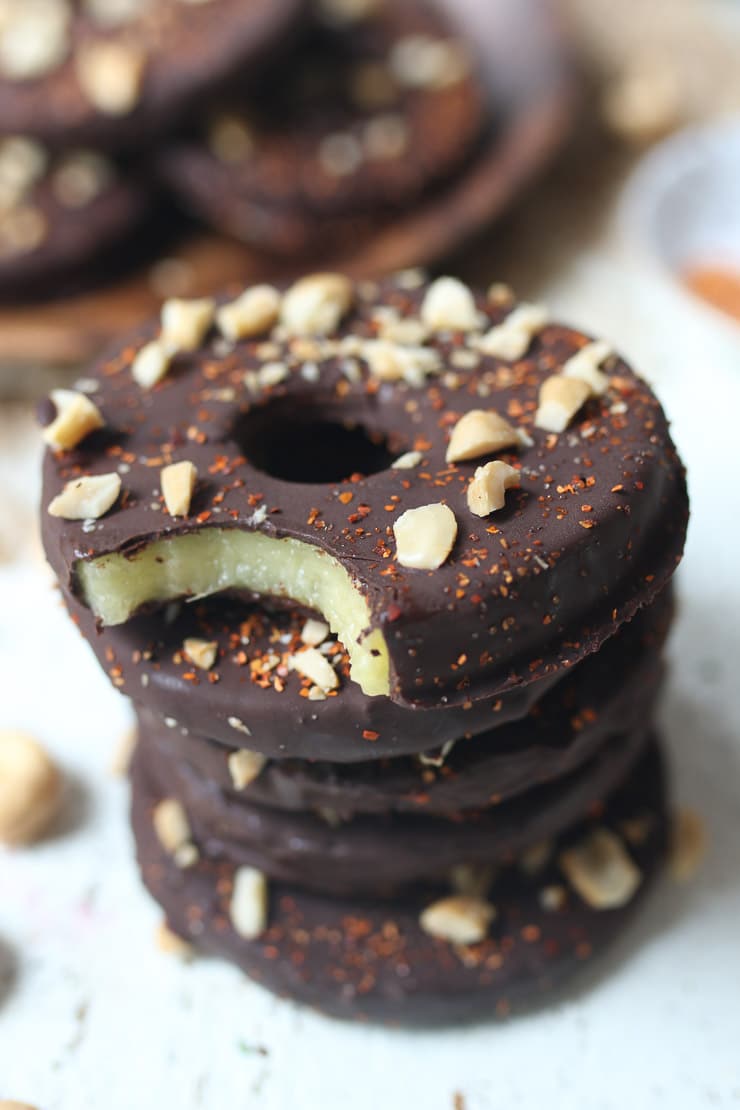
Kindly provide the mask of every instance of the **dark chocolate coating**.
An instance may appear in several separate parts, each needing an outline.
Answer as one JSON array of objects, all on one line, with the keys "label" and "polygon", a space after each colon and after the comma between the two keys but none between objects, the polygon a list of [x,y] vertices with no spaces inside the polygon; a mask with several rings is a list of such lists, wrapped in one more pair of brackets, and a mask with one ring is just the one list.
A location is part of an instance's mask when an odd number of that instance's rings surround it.
[{"label": "dark chocolate coating", "polygon": [[[638,728],[651,719],[663,672],[660,655],[672,614],[672,600],[669,589],[594,655],[574,668],[519,721],[497,727],[471,739],[459,739],[438,768],[416,758],[372,759],[350,764],[295,758],[268,761],[258,778],[238,794],[247,801],[287,810],[332,810],[344,817],[359,813],[400,812],[442,814],[480,807],[515,796],[533,787],[568,774],[595,753],[608,736]],[[191,713],[202,692],[226,696],[239,667],[221,667],[222,682],[187,688],[186,680],[166,685],[172,668],[163,663],[163,669],[138,697],[147,696],[146,705],[138,704],[140,730],[165,760],[184,760],[198,777],[228,791],[234,790],[227,759],[240,742],[227,745],[209,740],[182,725],[201,715]],[[235,713],[250,721],[253,737],[244,739],[259,746],[262,736],[281,737],[287,719],[292,725],[306,700],[295,696],[297,683],[288,676],[283,693],[251,683],[240,699],[227,701]],[[363,747],[375,757],[376,744],[364,742],[349,728],[362,695],[349,683],[336,698],[317,704],[342,707],[349,727],[334,738],[335,751]],[[434,722],[441,712],[404,710],[385,699],[387,707],[407,717],[411,738],[424,740],[427,720]],[[314,751],[316,725],[307,722],[296,725],[297,752]],[[184,723],[172,728],[172,712]],[[101,661],[107,635],[99,638]],[[109,670],[117,666],[115,658],[105,663]],[[363,704],[376,705],[380,699],[364,699]]]},{"label": "dark chocolate coating", "polygon": [[[139,177],[121,171],[102,187],[98,195],[80,207],[63,206],[54,194],[51,174],[47,174],[29,193],[23,204],[38,210],[46,223],[46,233],[34,248],[0,254],[0,298],[6,303],[60,292],[59,283],[77,279],[79,271],[98,266],[105,254],[109,257],[107,269],[116,272],[116,258],[110,259],[110,252],[139,229],[152,208],[152,201],[146,186]],[[128,246],[120,246],[121,253],[128,251]]]},{"label": "dark chocolate coating", "polygon": [[[390,60],[395,46],[413,36],[448,44],[452,41],[449,23],[434,6],[415,0],[384,0],[367,18],[338,26],[315,20],[313,28],[266,78],[266,86],[242,88],[222,104],[219,113],[244,120],[253,144],[242,160],[222,160],[212,151],[205,126],[180,145],[164,152],[160,161],[164,178],[186,205],[213,226],[264,249],[294,255],[316,246],[327,249],[327,239],[339,245],[343,234],[368,230],[376,218],[404,208],[463,164],[482,133],[485,115],[484,96],[471,56],[470,70],[451,83],[407,88],[392,78]],[[373,157],[368,152],[367,130],[390,118],[392,128],[402,127],[406,139],[393,156]],[[338,136],[356,152],[356,164],[334,174],[321,159],[322,145]],[[367,101],[353,90],[369,70],[375,88],[381,81],[384,94]]]},{"label": "dark chocolate coating", "polygon": [[235,867],[225,860],[202,859],[192,870],[178,870],[164,854],[152,831],[151,809],[160,796],[138,769],[134,777],[133,818],[138,858],[146,886],[164,910],[171,928],[203,951],[229,959],[271,991],[340,1018],[415,1025],[452,1025],[466,1020],[498,1018],[547,998],[555,986],[573,978],[621,934],[662,866],[668,841],[664,773],[660,753],[653,743],[623,788],[608,800],[595,821],[619,833],[624,820],[646,817],[644,839],[627,847],[643,876],[635,898],[619,909],[595,911],[569,891],[560,909],[544,910],[540,895],[545,888],[565,883],[556,861],[560,850],[587,833],[590,822],[570,830],[558,842],[548,865],[534,876],[514,866],[501,873],[488,896],[498,912],[487,940],[462,949],[428,936],[418,927],[419,912],[440,893],[409,890],[392,904],[359,898],[335,900],[280,883],[271,883],[269,928],[259,940],[246,941],[234,932],[228,912]]},{"label": "dark chocolate coating", "polygon": [[[139,17],[103,34],[79,0],[73,0],[74,11],[68,56],[61,64],[38,78],[23,80],[0,78],[0,134],[25,134],[61,149],[87,144],[103,149],[140,148],[142,143],[162,132],[176,118],[245,67],[254,67],[295,24],[306,4],[301,0],[211,0],[207,3],[189,4],[176,0],[150,0]],[[83,91],[76,76],[76,54],[81,44],[114,38],[144,49],[147,58],[139,100],[131,112],[116,117],[97,110]]]},{"label": "dark chocolate coating", "polygon": [[[334,657],[343,679],[340,690],[322,702],[307,699],[307,684],[283,665],[266,675],[254,674],[250,666],[279,651],[283,657],[300,645],[300,634],[308,613],[299,609],[269,609],[230,598],[213,597],[193,605],[182,605],[174,619],[163,621],[161,612],[138,616],[121,626],[97,628],[90,612],[67,593],[65,599],[69,612],[95,652],[99,662],[117,689],[170,723],[179,736],[183,730],[227,744],[257,750],[273,759],[294,758],[349,763],[430,751],[463,737],[475,735],[524,717],[558,680],[558,673],[514,689],[495,699],[447,706],[443,697],[435,710],[403,706],[386,697],[366,697],[350,678],[347,653]],[[181,650],[185,639],[191,637],[219,642],[219,661],[208,674],[193,667]],[[243,645],[239,630],[248,621],[250,643]],[[234,718],[248,725],[248,735],[229,722]],[[276,642],[276,637],[290,637],[287,643]]]},{"label": "dark chocolate coating", "polygon": [[428,881],[443,881],[459,864],[499,862],[559,833],[584,818],[603,796],[619,787],[644,749],[650,727],[647,721],[630,733],[612,736],[586,764],[564,778],[532,790],[508,802],[472,812],[462,812],[443,817],[403,814],[360,816],[337,824],[334,818],[271,809],[225,793],[192,771],[186,764],[168,759],[150,745],[140,745],[134,758],[165,794],[180,801],[187,813],[194,841],[205,855],[255,867],[272,878],[324,893],[340,895],[362,893],[391,897],[403,886]]},{"label": "dark chocolate coating", "polygon": [[[42,514],[46,553],[65,591],[74,591],[76,561],[116,552],[126,553],[135,576],[137,550],[148,542],[212,528],[253,530],[315,544],[343,564],[368,602],[373,626],[384,630],[391,664],[391,698],[406,705],[459,705],[494,697],[565,669],[587,656],[660,592],[672,575],[682,553],[688,513],[685,479],[660,405],[647,385],[617,359],[610,365],[611,389],[602,399],[589,400],[564,434],[552,435],[533,427],[539,386],[587,341],[580,333],[552,323],[535,338],[526,357],[513,364],[482,355],[477,370],[457,371],[455,382],[435,377],[423,388],[371,379],[363,362],[360,381],[348,382],[338,357],[320,362],[318,382],[305,379],[287,341],[276,344],[290,369],[286,380],[253,398],[244,382],[244,371],[260,367],[259,342],[239,342],[232,353],[218,354],[210,341],[199,352],[179,357],[173,371],[150,393],[143,392],[131,378],[130,365],[141,343],[156,332],[155,324],[127,339],[92,371],[102,384],[95,397],[110,426],[67,455],[46,454],[43,499],[45,507],[67,480],[124,466],[124,497],[91,528]],[[521,467],[521,489],[508,492],[505,508],[484,520],[470,514],[464,491],[478,463],[446,464],[447,428],[464,412],[484,406],[496,409],[530,432],[534,445],[500,457]],[[307,438],[318,421],[320,440],[326,424],[356,425],[386,440],[390,455],[417,446],[424,459],[415,470],[387,469],[360,478],[350,449],[336,452],[337,479],[305,483],[307,459],[290,455],[292,438]],[[443,500],[453,509],[459,532],[449,559],[437,570],[408,569],[396,563],[392,525],[405,510]],[[152,493],[157,465],[182,458],[194,462],[202,478],[187,518],[172,519]],[[362,286],[357,306],[342,326],[343,334],[374,337],[373,311],[380,302],[416,316],[425,290],[408,291],[394,278],[378,288]],[[431,343],[447,365],[465,338],[459,332],[433,335]],[[478,307],[492,325],[500,322],[511,310],[478,297]],[[266,432],[270,447],[259,469],[247,457],[265,449]],[[291,479],[270,477],[264,470],[289,466]]]}]

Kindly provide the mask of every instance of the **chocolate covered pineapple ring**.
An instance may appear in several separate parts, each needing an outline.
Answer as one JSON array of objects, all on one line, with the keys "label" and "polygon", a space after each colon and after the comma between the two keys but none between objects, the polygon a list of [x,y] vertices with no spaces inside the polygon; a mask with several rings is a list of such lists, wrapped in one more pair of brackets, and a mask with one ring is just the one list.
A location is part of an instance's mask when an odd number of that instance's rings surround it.
[{"label": "chocolate covered pineapple ring", "polygon": [[227,857],[240,865],[255,867],[271,877],[330,894],[363,893],[392,897],[405,885],[445,879],[455,867],[465,864],[500,863],[561,833],[585,817],[622,783],[647,747],[649,729],[643,721],[631,731],[610,736],[589,761],[561,779],[530,790],[502,804],[440,816],[415,813],[363,814],[344,820],[332,809],[319,814],[280,810],[252,803],[241,795],[219,790],[182,761],[176,762],[145,740],[136,750],[136,761],[186,813],[193,841],[204,855]]},{"label": "chocolate covered pineapple ring", "polygon": [[[289,811],[332,812],[344,818],[360,813],[447,814],[497,804],[569,773],[587,761],[611,736],[643,727],[651,718],[664,674],[662,651],[674,607],[668,591],[543,696],[525,717],[503,724],[498,714],[487,713],[497,724],[475,737],[457,737],[432,751],[422,749],[439,716],[466,720],[460,710],[436,711],[407,710],[385,699],[366,699],[352,683],[345,683],[337,697],[316,702],[300,696],[300,679],[269,662],[270,670],[261,669],[268,656],[256,650],[254,636],[244,648],[236,644],[217,669],[222,681],[195,683],[184,659],[178,665],[159,651],[146,667],[153,680],[140,692],[137,707],[140,736],[168,761],[183,762],[202,780],[256,804]],[[368,741],[356,726],[355,713],[362,715],[362,704],[382,707],[407,735],[398,737],[396,750],[406,751],[417,744],[416,757],[380,758],[390,748],[384,731]],[[205,738],[192,722],[206,718],[193,707],[220,703],[237,708],[249,725],[250,737],[225,724],[226,743]],[[117,630],[109,630],[95,644],[102,662]],[[236,656],[248,651],[258,665],[249,675],[250,663],[239,665]],[[269,751],[294,758],[266,758],[259,750],[266,740]],[[466,716],[471,724],[479,721],[482,701]],[[113,659],[105,665],[119,675],[122,669]],[[332,721],[337,735],[326,735]],[[329,719],[315,711],[329,709]],[[135,670],[124,663],[123,674]],[[282,737],[285,750],[276,749]]]},{"label": "chocolate covered pineapple ring", "polygon": [[[171,929],[203,951],[230,959],[264,987],[340,1017],[408,1024],[444,1024],[476,1018],[503,1017],[540,997],[587,966],[617,938],[661,869],[667,849],[668,829],[663,768],[658,749],[653,744],[626,784],[582,825],[567,831],[535,869],[515,863],[498,874],[476,898],[449,903],[445,921],[439,911],[439,899],[454,893],[451,885],[435,890],[408,889],[393,903],[355,896],[336,899],[271,880],[262,890],[240,882],[240,868],[227,856],[202,855],[187,868],[178,867],[157,838],[151,816],[164,795],[139,762],[135,767],[132,815],[138,859],[145,884],[164,909]],[[491,908],[483,927],[473,914],[481,897]],[[436,920],[430,920],[429,908],[437,904]],[[570,850],[567,874],[561,865]]]},{"label": "chocolate covered pineapple ring", "polygon": [[108,260],[107,273],[116,272],[124,258],[131,256],[130,239],[151,207],[147,187],[112,161],[92,150],[73,150],[59,155],[26,136],[14,135],[0,139],[0,295],[5,302],[63,292],[84,276],[83,271],[100,260],[101,255],[128,237],[130,241]]},{"label": "chocolate covered pineapple ring", "polygon": [[205,737],[227,746],[255,750],[274,760],[289,758],[350,763],[428,752],[522,718],[557,681],[559,674],[511,690],[497,698],[445,707],[443,700],[436,709],[422,710],[399,704],[386,697],[367,697],[351,679],[348,653],[326,628],[326,638],[315,650],[323,653],[337,680],[337,688],[325,691],[296,669],[297,657],[308,652],[302,637],[308,619],[305,611],[289,608],[272,610],[231,597],[213,597],[171,606],[164,620],[161,612],[140,615],[121,625],[96,629],[92,613],[67,594],[67,608],[116,688],[156,716],[175,742],[187,735]]},{"label": "chocolate covered pineapple ring", "polygon": [[688,513],[684,478],[659,402],[624,363],[531,306],[516,307],[505,295],[475,295],[451,278],[426,286],[412,273],[379,284],[354,285],[338,275],[312,275],[281,296],[262,287],[214,314],[210,302],[166,304],[162,332],[155,323],[129,339],[98,366],[94,400],[106,425],[66,451],[48,452],[45,467],[45,545],[63,588],[82,600],[102,624],[121,624],[147,605],[231,590],[288,598],[321,612],[350,654],[352,676],[369,696],[384,694],[407,704],[468,704],[552,674],[586,656],[654,597],[673,573],[682,550]]}]

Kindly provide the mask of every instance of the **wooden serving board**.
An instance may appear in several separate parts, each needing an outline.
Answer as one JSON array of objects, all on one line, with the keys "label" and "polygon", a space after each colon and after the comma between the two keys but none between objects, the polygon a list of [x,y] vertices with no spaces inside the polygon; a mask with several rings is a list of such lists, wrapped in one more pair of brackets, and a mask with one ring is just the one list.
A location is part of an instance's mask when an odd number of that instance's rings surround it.
[{"label": "wooden serving board", "polygon": [[[557,18],[553,0],[445,0],[450,12],[478,45],[498,124],[468,171],[414,209],[390,221],[339,256],[316,259],[316,266],[337,268],[356,276],[373,276],[409,266],[432,265],[465,243],[503,212],[562,143],[574,116],[577,97],[567,38]],[[291,265],[261,255],[246,246],[218,236],[201,234],[168,253],[167,259],[101,291],[34,305],[0,309],[0,365],[7,368],[0,387],[33,386],[26,373],[19,384],[18,369],[37,366],[80,367],[115,337],[157,310],[163,298],[170,295],[200,296],[231,282],[245,283],[290,276]]]}]

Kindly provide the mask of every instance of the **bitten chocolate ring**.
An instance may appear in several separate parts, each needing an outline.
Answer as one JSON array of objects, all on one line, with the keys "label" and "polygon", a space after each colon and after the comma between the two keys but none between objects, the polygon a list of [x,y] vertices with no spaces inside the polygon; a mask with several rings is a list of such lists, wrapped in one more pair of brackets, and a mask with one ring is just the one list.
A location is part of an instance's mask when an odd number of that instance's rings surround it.
[{"label": "bitten chocolate ring", "polygon": [[[522,718],[503,725],[495,713],[496,726],[474,737],[459,737],[433,750],[422,750],[438,711],[405,710],[386,699],[366,699],[348,682],[335,699],[312,703],[299,695],[298,676],[259,672],[240,689],[233,683],[244,670],[228,655],[218,670],[225,684],[224,699],[236,701],[250,726],[251,737],[241,735],[226,723],[219,722],[219,734],[228,733],[225,743],[206,738],[193,722],[205,718],[212,685],[173,680],[173,664],[162,652],[162,672],[151,666],[146,705],[137,700],[139,735],[171,764],[186,763],[197,778],[248,802],[290,812],[307,810],[346,819],[356,814],[406,813],[443,815],[498,804],[568,774],[586,762],[615,734],[641,729],[652,717],[664,674],[662,651],[672,617],[673,605],[669,589],[648,609],[642,612],[599,651],[573,669]],[[352,725],[362,702],[391,710],[402,729],[405,720],[408,736],[396,741],[402,751],[415,745],[419,754],[392,759],[378,756],[390,747],[385,733],[366,740]],[[336,733],[331,737],[329,720],[310,721],[311,710],[329,708]],[[114,638],[107,634],[99,637],[100,659]],[[265,742],[280,758],[268,758],[260,752]],[[120,674],[121,667],[111,660],[110,669]],[[452,720],[465,715],[451,709]]]},{"label": "bitten chocolate ring", "polygon": [[[161,332],[155,324],[125,342],[97,368],[98,390],[91,399],[104,427],[70,434],[66,410],[46,429],[49,441],[68,449],[48,452],[45,469],[45,547],[64,589],[87,605],[102,624],[122,624],[143,607],[229,590],[290,598],[322,613],[350,654],[352,676],[368,695],[386,695],[407,705],[469,704],[556,673],[594,650],[661,590],[681,556],[688,514],[684,475],[659,404],[647,385],[607,350],[571,329],[549,323],[542,309],[515,305],[505,291],[476,296],[452,278],[425,285],[415,273],[382,283],[354,285],[339,275],[312,275],[283,294],[262,286],[231,302],[169,302],[163,311]],[[309,646],[297,662],[322,690],[339,681],[325,658],[318,663]]]}]

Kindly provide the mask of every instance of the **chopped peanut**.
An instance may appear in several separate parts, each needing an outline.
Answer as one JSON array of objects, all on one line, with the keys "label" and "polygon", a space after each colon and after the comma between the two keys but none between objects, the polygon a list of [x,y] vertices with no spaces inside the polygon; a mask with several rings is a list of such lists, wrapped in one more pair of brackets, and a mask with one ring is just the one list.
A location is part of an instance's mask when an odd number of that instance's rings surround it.
[{"label": "chopped peanut", "polygon": [[267,761],[265,757],[259,753],[246,749],[240,749],[231,753],[228,758],[228,769],[235,789],[241,791],[258,778],[262,771]]},{"label": "chopped peanut", "polygon": [[172,517],[187,516],[197,480],[197,469],[193,463],[187,460],[169,465],[163,468],[160,473],[161,488],[167,510]]},{"label": "chopped peanut", "polygon": [[454,427],[445,457],[448,463],[455,463],[474,459],[519,445],[520,439],[517,430],[495,411],[487,411],[476,409],[465,413]]},{"label": "chopped peanut", "polygon": [[354,288],[352,282],[344,275],[333,273],[317,273],[301,279],[290,288],[283,298],[281,316],[282,322],[291,334],[302,335],[325,336],[336,332],[343,317],[349,312],[354,300]]},{"label": "chopped peanut", "polygon": [[486,333],[478,343],[478,347],[484,354],[510,361],[515,361],[524,357],[528,350],[535,335],[545,327],[548,321],[548,314],[545,308],[538,305],[522,304],[513,310],[500,325],[494,327]]},{"label": "chopped peanut", "polygon": [[42,437],[48,445],[57,450],[69,450],[75,447],[92,432],[105,426],[105,422],[99,409],[85,394],[71,390],[58,389],[51,392],[51,398],[56,410],[55,419],[42,431]]},{"label": "chopped peanut", "polygon": [[474,297],[470,289],[463,283],[457,279],[449,277],[441,277],[430,285],[421,307],[421,320],[430,329],[437,332],[450,330],[471,331],[478,327],[479,319]]},{"label": "chopped peanut", "polygon": [[627,852],[621,840],[610,830],[600,827],[591,832],[585,839],[560,854],[559,865],[571,885],[584,901],[593,909],[604,910],[622,907],[632,900],[642,880],[641,873]]},{"label": "chopped peanut", "polygon": [[91,103],[103,114],[116,117],[128,115],[136,106],[140,97],[146,61],[146,56],[143,51],[132,44],[119,41],[106,40],[79,44],[75,59],[78,82]]},{"label": "chopped peanut", "polygon": [[486,938],[490,925],[496,917],[495,907],[479,898],[465,895],[453,895],[433,903],[422,912],[419,921],[422,930],[431,936],[457,945],[470,945],[479,943]]},{"label": "chopped peanut", "polygon": [[473,514],[480,517],[488,516],[492,512],[502,509],[505,504],[505,491],[520,486],[520,475],[519,471],[500,460],[495,460],[477,468],[473,479],[468,487],[467,496],[468,507]]},{"label": "chopped peanut", "polygon": [[68,520],[94,520],[100,518],[111,509],[120,494],[121,486],[120,476],[115,473],[83,477],[67,483],[61,493],[54,498],[47,508],[50,515]]},{"label": "chopped peanut", "polygon": [[418,569],[437,569],[445,562],[451,551],[457,536],[457,522],[454,514],[448,506],[438,503],[407,510],[396,521],[393,527],[396,544],[398,562],[403,566]]},{"label": "chopped peanut", "polygon": [[577,377],[565,377],[561,375],[554,375],[545,380],[540,389],[539,396],[539,405],[535,418],[535,426],[552,433],[560,433],[566,430],[571,421],[591,394],[591,386]]},{"label": "chopped peanut", "polygon": [[150,389],[165,377],[169,370],[172,360],[172,353],[166,349],[160,340],[153,340],[143,346],[136,355],[131,366],[132,375],[137,384],[146,389]]},{"label": "chopped peanut", "polygon": [[230,917],[233,926],[238,935],[249,940],[256,939],[266,930],[268,918],[268,890],[266,876],[255,868],[244,866],[236,870],[230,906]]},{"label": "chopped peanut", "polygon": [[218,653],[218,643],[215,641],[207,641],[195,638],[189,638],[184,641],[183,648],[185,655],[197,668],[207,671],[212,668],[216,660]]},{"label": "chopped peanut", "polygon": [[289,665],[291,669],[308,678],[323,691],[329,691],[337,688],[339,684],[339,677],[331,664],[325,656],[314,647],[309,648],[291,656]]},{"label": "chopped peanut", "polygon": [[162,329],[160,341],[166,350],[172,353],[195,351],[201,345],[215,318],[216,308],[214,300],[210,298],[192,299],[171,298],[163,304],[161,314]]},{"label": "chopped peanut", "polygon": [[598,341],[586,345],[566,362],[561,372],[564,377],[582,380],[589,386],[592,396],[602,396],[609,387],[609,377],[599,369],[600,365],[614,353],[609,343]]},{"label": "chopped peanut", "polygon": [[216,314],[217,325],[223,336],[231,341],[253,337],[267,333],[274,327],[279,318],[281,306],[281,297],[278,291],[270,285],[263,284],[249,288],[235,300],[219,308]]}]

